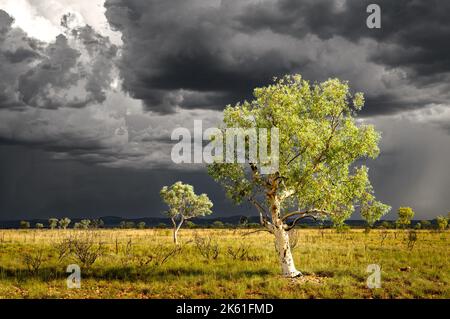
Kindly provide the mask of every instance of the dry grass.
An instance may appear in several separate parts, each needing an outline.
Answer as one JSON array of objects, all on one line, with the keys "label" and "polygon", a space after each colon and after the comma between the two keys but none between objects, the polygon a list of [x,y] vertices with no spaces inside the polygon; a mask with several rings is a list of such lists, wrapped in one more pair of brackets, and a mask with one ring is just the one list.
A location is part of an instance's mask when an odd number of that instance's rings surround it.
[{"label": "dry grass", "polygon": [[[298,279],[286,279],[279,276],[279,268],[272,236],[264,231],[244,236],[246,230],[209,229],[205,230],[180,230],[180,237],[182,244],[181,250],[175,252],[170,230],[158,229],[142,230],[0,230],[0,298],[450,298],[449,232],[417,231],[417,241],[412,246],[408,239],[408,233],[404,231],[385,231],[375,230],[365,235],[362,229],[339,234],[332,230],[298,229],[298,243],[293,253],[297,267],[305,275]],[[77,263],[76,257],[69,253],[60,258],[58,244],[71,237],[82,238],[86,236],[92,239],[105,250],[89,268],[82,267],[81,289],[67,289],[65,270],[68,264]],[[365,271],[368,264],[379,264],[382,269],[382,289],[368,289],[365,283],[369,274]],[[196,246],[195,237],[210,238],[218,245],[218,257],[208,259]],[[30,269],[24,261],[25,256],[30,260],[38,257],[42,259],[38,269]],[[232,250],[237,254],[245,248],[245,258],[233,258]],[[40,256],[33,256],[39,252]]]}]

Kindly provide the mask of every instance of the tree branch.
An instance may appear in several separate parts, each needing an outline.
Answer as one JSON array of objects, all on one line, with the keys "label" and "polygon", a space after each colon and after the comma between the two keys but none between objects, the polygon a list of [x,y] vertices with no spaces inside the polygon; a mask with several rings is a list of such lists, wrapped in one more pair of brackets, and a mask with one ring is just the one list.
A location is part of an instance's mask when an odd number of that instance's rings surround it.
[{"label": "tree branch", "polygon": [[283,222],[289,218],[295,216],[299,215],[304,218],[305,217],[309,216],[313,216],[314,214],[319,215],[319,214],[328,215],[332,215],[332,213],[325,210],[317,209],[313,209],[309,210],[303,211],[298,211],[294,212],[284,215],[281,219]]}]

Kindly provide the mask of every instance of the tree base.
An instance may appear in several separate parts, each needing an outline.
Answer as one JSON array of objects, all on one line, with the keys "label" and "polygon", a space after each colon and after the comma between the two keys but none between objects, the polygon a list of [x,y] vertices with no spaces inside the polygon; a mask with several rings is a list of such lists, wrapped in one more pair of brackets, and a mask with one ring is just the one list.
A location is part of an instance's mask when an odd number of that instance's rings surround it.
[{"label": "tree base", "polygon": [[296,272],[291,272],[283,274],[284,277],[289,278],[296,278],[301,277],[304,275],[299,271],[294,271]]}]

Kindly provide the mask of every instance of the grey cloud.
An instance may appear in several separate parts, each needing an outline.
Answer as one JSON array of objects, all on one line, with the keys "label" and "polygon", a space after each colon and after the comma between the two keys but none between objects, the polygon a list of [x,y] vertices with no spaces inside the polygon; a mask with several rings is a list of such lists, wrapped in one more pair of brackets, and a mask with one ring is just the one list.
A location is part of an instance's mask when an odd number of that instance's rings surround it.
[{"label": "grey cloud", "polygon": [[[221,109],[225,105],[250,97],[253,87],[269,83],[272,77],[288,73],[300,72],[313,81],[335,76],[348,80],[358,89],[366,92],[367,100],[366,114],[379,114],[394,113],[442,102],[448,99],[449,46],[446,41],[450,36],[446,14],[450,5],[441,1],[397,1],[381,0],[377,2],[382,7],[382,26],[380,30],[368,29],[366,25],[366,6],[373,1],[320,0],[236,1],[205,2],[192,0],[186,1],[106,0],[107,18],[111,25],[122,32],[124,41],[123,58],[120,67],[125,89],[135,98],[143,100],[149,109],[164,113],[171,113],[176,107]],[[374,76],[360,88],[361,78],[375,68],[379,76]],[[448,81],[444,88],[437,93],[437,88],[443,77]],[[401,71],[403,77],[391,76],[393,71]],[[348,61],[339,61],[342,55],[348,55]],[[351,58],[354,54],[359,57],[353,64]],[[403,87],[397,92],[394,87]],[[349,53],[347,47],[353,47]]]},{"label": "grey cloud", "polygon": [[89,26],[67,29],[67,35],[60,34],[53,43],[46,44],[30,38],[20,29],[12,26],[13,18],[4,11],[0,9],[0,70],[2,74],[0,81],[0,108],[17,108],[32,107],[54,109],[61,107],[83,107],[89,104],[103,102],[106,98],[105,93],[112,80],[112,71],[118,48],[110,43],[109,39],[98,34]]},{"label": "grey cloud", "polygon": [[274,76],[290,72],[298,66],[299,61],[287,60],[282,53],[271,47],[252,48],[243,41],[239,42],[239,35],[233,26],[237,2],[224,2],[218,5],[197,1],[126,1],[114,0],[105,2],[107,17],[111,25],[122,32],[124,44],[122,62],[120,66],[125,88],[135,98],[143,100],[150,109],[162,112],[172,112],[177,105],[186,108],[204,108],[221,109],[227,103],[232,103],[249,96],[253,87],[266,83]]}]

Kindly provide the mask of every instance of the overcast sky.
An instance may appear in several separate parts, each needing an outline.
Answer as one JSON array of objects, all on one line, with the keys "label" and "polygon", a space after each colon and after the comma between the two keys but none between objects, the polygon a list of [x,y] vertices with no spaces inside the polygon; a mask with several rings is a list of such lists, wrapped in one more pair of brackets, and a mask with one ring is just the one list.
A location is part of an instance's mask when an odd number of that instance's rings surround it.
[{"label": "overcast sky", "polygon": [[[198,192],[207,192],[215,204],[214,213],[220,216],[255,213],[250,206],[236,207],[226,200],[220,187],[213,182],[202,165],[174,165],[170,159],[172,129],[179,126],[191,128],[195,119],[202,119],[205,127],[217,125],[225,105],[251,98],[252,88],[269,83],[274,76],[297,73],[312,81],[322,81],[332,77],[348,80],[352,89],[365,92],[366,104],[360,119],[374,124],[382,132],[381,153],[378,159],[368,162],[377,197],[393,207],[391,219],[400,205],[412,206],[418,219],[432,218],[450,211],[450,24],[448,17],[450,2],[435,0],[272,0],[170,0],[0,0],[0,219],[46,218],[50,216],[93,217],[112,215],[127,217],[160,216],[164,207],[159,198],[159,188],[179,180],[192,183]],[[368,3],[378,3],[381,8],[381,29],[369,29],[366,25]]]}]

